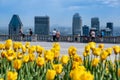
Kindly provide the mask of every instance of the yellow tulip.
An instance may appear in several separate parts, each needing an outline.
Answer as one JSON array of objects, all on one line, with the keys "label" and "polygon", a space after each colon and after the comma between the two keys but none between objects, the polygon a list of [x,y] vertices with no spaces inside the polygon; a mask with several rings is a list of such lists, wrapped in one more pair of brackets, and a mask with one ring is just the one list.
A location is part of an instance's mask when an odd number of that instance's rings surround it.
[{"label": "yellow tulip", "polygon": [[54,58],[58,58],[60,54],[60,52],[56,50],[54,52]]},{"label": "yellow tulip", "polygon": [[45,60],[52,61],[54,58],[54,53],[50,50],[46,50],[44,54]]},{"label": "yellow tulip", "polygon": [[21,49],[22,47],[22,42],[17,42],[18,46],[18,49]]},{"label": "yellow tulip", "polygon": [[77,51],[76,47],[72,46],[70,46],[68,50],[69,57],[70,56],[74,56],[77,52]]},{"label": "yellow tulip", "polygon": [[55,50],[60,51],[60,44],[56,42],[57,43],[53,43],[53,48],[55,48]]},{"label": "yellow tulip", "polygon": [[20,69],[22,65],[22,61],[18,59],[17,59],[15,60],[14,61],[14,67],[17,71],[18,70]]},{"label": "yellow tulip", "polygon": [[76,55],[73,57],[73,59],[74,61],[79,62],[80,66],[83,62],[82,59],[80,56]]},{"label": "yellow tulip", "polygon": [[63,64],[67,64],[69,60],[69,56],[65,55],[64,55],[61,57],[61,61]]},{"label": "yellow tulip", "polygon": [[92,51],[96,46],[96,43],[94,42],[89,42],[88,44],[90,47]]},{"label": "yellow tulip", "polygon": [[93,49],[93,53],[95,56],[99,56],[101,53],[101,49],[99,48],[95,48]]},{"label": "yellow tulip", "polygon": [[5,49],[5,45],[4,44],[0,44],[0,50],[4,50]]},{"label": "yellow tulip", "polygon": [[22,48],[22,52],[25,53],[27,50],[25,46],[23,44]]},{"label": "yellow tulip", "polygon": [[63,64],[56,64],[54,65],[53,66],[53,67],[57,74],[60,74],[61,73],[63,68],[62,65]]},{"label": "yellow tulip", "polygon": [[80,80],[94,80],[94,76],[89,72],[85,72],[80,76]]},{"label": "yellow tulip", "polygon": [[3,51],[2,50],[1,55],[3,58],[6,57],[7,53],[6,51]]},{"label": "yellow tulip", "polygon": [[97,66],[99,62],[99,58],[94,58],[92,61],[92,66],[96,67]]},{"label": "yellow tulip", "polygon": [[34,61],[35,59],[35,54],[31,53],[29,55],[29,61]]},{"label": "yellow tulip", "polygon": [[39,56],[36,60],[37,65],[40,66],[40,67],[44,65],[45,61],[44,62],[44,58],[40,57]]},{"label": "yellow tulip", "polygon": [[7,80],[17,80],[17,77],[18,73],[16,72],[8,71],[7,74]]},{"label": "yellow tulip", "polygon": [[82,71],[86,71],[86,68],[83,66],[78,66],[78,70]]},{"label": "yellow tulip", "polygon": [[84,72],[84,71],[77,69],[72,70],[70,72],[70,76],[71,80],[81,80],[80,77]]},{"label": "yellow tulip", "polygon": [[29,60],[29,55],[24,55],[23,58],[23,62],[27,63]]},{"label": "yellow tulip", "polygon": [[39,55],[40,56],[41,56],[44,50],[44,48],[38,45],[37,47],[36,45],[36,51]]},{"label": "yellow tulip", "polygon": [[108,54],[108,52],[104,50],[104,52],[103,50],[100,56],[101,60],[105,60],[107,58]]},{"label": "yellow tulip", "polygon": [[116,45],[116,46],[113,47],[114,53],[117,55],[120,51],[120,47]]},{"label": "yellow tulip", "polygon": [[15,57],[16,59],[16,53],[12,50],[8,50],[7,52],[6,59],[7,57],[8,61],[12,61]]},{"label": "yellow tulip", "polygon": [[109,53],[107,54],[110,55],[112,54],[112,48],[108,48],[105,50]]},{"label": "yellow tulip", "polygon": [[72,64],[72,69],[77,69],[79,66],[80,65],[79,62],[73,61]]},{"label": "yellow tulip", "polygon": [[85,48],[85,52],[90,52],[90,45],[86,45]]},{"label": "yellow tulip", "polygon": [[23,57],[23,53],[19,52],[18,51],[17,56],[18,58],[22,58]]},{"label": "yellow tulip", "polygon": [[29,48],[30,46],[30,42],[26,42],[25,45],[26,48]]},{"label": "yellow tulip", "polygon": [[83,52],[83,56],[85,57],[90,55],[90,52]]},{"label": "yellow tulip", "polygon": [[14,42],[13,45],[14,52],[15,51],[19,50],[18,49],[18,42]]},{"label": "yellow tulip", "polygon": [[56,72],[57,71],[53,70],[48,69],[46,75],[46,79],[49,80],[54,80],[56,73]]},{"label": "yellow tulip", "polygon": [[99,48],[103,50],[104,48],[104,44],[99,44],[98,47]]},{"label": "yellow tulip", "polygon": [[5,49],[7,49],[7,50],[11,48],[12,46],[12,41],[13,40],[10,39],[6,40],[5,45]]}]

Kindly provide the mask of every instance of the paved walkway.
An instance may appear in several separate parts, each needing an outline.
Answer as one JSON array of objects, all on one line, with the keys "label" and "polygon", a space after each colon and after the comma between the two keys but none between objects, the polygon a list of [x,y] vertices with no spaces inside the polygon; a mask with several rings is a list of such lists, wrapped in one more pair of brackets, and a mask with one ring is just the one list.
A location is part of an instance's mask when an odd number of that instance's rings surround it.
[{"label": "paved walkway", "polygon": [[[61,55],[65,55],[63,54],[68,55],[68,48],[71,46],[75,46],[77,49],[78,54],[82,56],[84,49],[84,48],[87,43],[83,43],[71,42],[59,42],[61,47],[61,52],[60,50]],[[39,45],[43,47],[48,50],[49,49],[51,49],[53,42],[31,42],[31,45]],[[120,44],[109,44],[105,43],[105,48],[111,47],[115,45],[120,45]],[[98,45],[101,43],[96,43],[98,47]],[[25,42],[21,42],[24,44],[25,44]],[[0,43],[4,43],[5,42],[0,42]]]},{"label": "paved walkway", "polygon": [[[59,42],[61,47],[61,51],[60,51],[62,55],[65,54],[67,55],[68,53],[68,48],[71,46],[75,46],[77,49],[78,54],[82,56],[82,54],[84,50],[85,45],[87,45],[87,43],[83,43],[69,42]],[[31,42],[31,45],[38,45],[42,46],[46,49],[51,49],[53,42]],[[104,46],[105,44],[105,48],[111,47],[115,45],[120,45],[120,44],[106,44],[105,42]],[[98,45],[101,43],[96,43],[98,47]],[[24,42],[23,41],[23,43],[24,43]]]}]

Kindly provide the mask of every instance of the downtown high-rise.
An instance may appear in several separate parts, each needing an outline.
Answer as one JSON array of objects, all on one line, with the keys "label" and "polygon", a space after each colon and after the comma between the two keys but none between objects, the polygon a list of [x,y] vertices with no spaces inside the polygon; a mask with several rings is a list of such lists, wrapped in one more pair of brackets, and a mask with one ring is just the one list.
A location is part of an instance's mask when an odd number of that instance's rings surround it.
[{"label": "downtown high-rise", "polygon": [[113,23],[111,22],[107,22],[106,24],[106,28],[108,28],[112,31],[110,31],[110,35],[113,36]]},{"label": "downtown high-rise", "polygon": [[99,34],[100,28],[100,22],[98,17],[95,17],[91,18],[91,29],[95,30],[96,36],[100,35]]},{"label": "downtown high-rise", "polygon": [[9,32],[8,30],[9,34],[10,35],[19,35],[20,28],[21,30],[23,26],[23,25],[21,21],[19,16],[16,14],[14,14],[11,19],[9,25],[9,30],[8,28]]},{"label": "downtown high-rise", "polygon": [[50,21],[48,16],[35,16],[34,21],[34,26],[35,32],[34,30],[35,34],[40,35],[49,35],[49,29]]},{"label": "downtown high-rise", "polygon": [[80,13],[76,13],[73,15],[72,28],[72,34],[73,36],[78,35],[76,36],[81,35],[82,22],[81,17],[79,14]]}]

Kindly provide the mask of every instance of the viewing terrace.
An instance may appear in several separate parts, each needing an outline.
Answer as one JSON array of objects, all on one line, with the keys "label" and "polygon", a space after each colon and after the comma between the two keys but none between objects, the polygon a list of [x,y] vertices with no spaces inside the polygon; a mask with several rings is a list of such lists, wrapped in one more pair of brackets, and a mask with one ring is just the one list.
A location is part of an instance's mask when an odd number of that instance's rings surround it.
[{"label": "viewing terrace", "polygon": [[[90,41],[90,38],[89,37],[81,36],[60,36],[59,42],[75,42],[86,43]],[[117,37],[108,36],[110,37],[104,37],[100,38],[102,37],[97,37],[95,38],[95,42],[100,43],[120,43],[120,36],[115,36]],[[13,36],[7,35],[0,35],[0,41],[3,41],[8,39],[12,39],[14,41],[29,41],[30,40],[30,36],[29,35],[25,35],[24,39],[23,37],[22,39],[21,36],[17,35],[11,35]],[[32,37],[32,41],[39,41],[37,42],[42,41],[52,42],[53,40],[52,41],[52,36],[50,35],[33,35]]]}]

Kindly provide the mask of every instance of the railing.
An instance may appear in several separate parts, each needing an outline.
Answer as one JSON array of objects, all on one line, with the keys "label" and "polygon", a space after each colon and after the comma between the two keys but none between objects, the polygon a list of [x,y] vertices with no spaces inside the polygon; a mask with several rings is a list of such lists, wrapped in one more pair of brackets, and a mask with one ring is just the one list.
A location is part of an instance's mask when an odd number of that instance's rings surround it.
[{"label": "railing", "polygon": [[[8,39],[11,39],[15,41],[31,41],[29,40],[34,41],[53,41],[52,36],[53,35],[32,35],[32,37],[31,39],[29,35],[25,35],[25,37],[23,37],[19,35],[11,35],[13,36],[9,35],[0,35],[0,41],[4,41]],[[90,37],[80,36],[81,37],[77,36],[78,37],[74,36],[60,36],[60,37],[59,41],[64,42],[89,42],[90,41]],[[99,38],[101,37],[96,37],[94,41],[100,43],[100,42],[109,43],[120,43],[120,36],[116,36],[118,37],[107,37]]]}]

